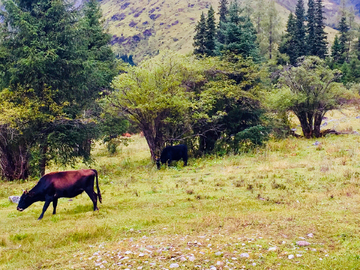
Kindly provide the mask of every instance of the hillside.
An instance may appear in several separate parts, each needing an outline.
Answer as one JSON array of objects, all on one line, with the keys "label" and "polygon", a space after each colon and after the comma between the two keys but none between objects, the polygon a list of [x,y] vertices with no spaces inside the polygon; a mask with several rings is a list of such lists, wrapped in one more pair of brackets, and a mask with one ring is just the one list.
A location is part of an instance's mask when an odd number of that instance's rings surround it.
[{"label": "hillside", "polygon": [[[103,0],[101,4],[106,27],[113,36],[112,43],[117,53],[121,55],[124,54],[133,55],[136,63],[140,61],[146,56],[156,54],[158,50],[170,49],[186,53],[191,52],[193,48],[192,45],[195,26],[200,17],[202,11],[206,13],[211,4],[217,12],[219,0],[115,0]],[[277,6],[278,10],[283,22],[283,28],[284,30],[289,12],[289,10],[293,10],[297,1],[295,0],[278,0],[279,4]],[[338,5],[332,1],[326,0],[324,3],[326,15],[329,18],[327,22],[331,25],[338,15]],[[333,39],[335,30],[328,28],[326,30],[329,34],[329,42]]]}]

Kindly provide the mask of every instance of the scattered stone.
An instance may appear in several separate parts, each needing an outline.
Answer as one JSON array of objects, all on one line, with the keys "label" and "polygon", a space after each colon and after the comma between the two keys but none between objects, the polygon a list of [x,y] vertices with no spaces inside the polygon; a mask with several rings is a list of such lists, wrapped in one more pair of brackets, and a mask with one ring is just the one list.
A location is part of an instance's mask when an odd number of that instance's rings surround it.
[{"label": "scattered stone", "polygon": [[241,253],[240,256],[241,257],[245,258],[249,258],[250,257],[248,253]]},{"label": "scattered stone", "polygon": [[310,243],[306,241],[298,241],[295,243],[299,246],[306,246],[310,245]]},{"label": "scattered stone", "polygon": [[267,250],[270,251],[276,251],[277,249],[277,247],[271,247]]},{"label": "scattered stone", "polygon": [[222,252],[219,251],[214,254],[217,256],[221,256]]},{"label": "scattered stone", "polygon": [[309,233],[307,236],[310,238],[314,237],[313,236],[313,233]]},{"label": "scattered stone", "polygon": [[195,261],[195,257],[193,256],[191,256],[187,259],[190,259],[188,260],[192,262]]},{"label": "scattered stone", "polygon": [[179,266],[179,264],[175,263],[174,263],[170,265],[170,268],[178,268]]},{"label": "scattered stone", "polygon": [[10,202],[18,204],[20,199],[20,196],[9,196],[9,198]]},{"label": "scattered stone", "polygon": [[294,255],[290,254],[292,255],[288,255],[288,259],[293,259],[294,257]]}]

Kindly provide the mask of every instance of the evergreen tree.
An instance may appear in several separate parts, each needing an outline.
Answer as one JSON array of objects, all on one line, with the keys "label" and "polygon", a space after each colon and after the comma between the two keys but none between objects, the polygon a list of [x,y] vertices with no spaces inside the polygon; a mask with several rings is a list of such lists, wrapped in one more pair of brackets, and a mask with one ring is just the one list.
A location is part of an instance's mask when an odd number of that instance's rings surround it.
[{"label": "evergreen tree", "polygon": [[261,33],[258,33],[258,38],[263,37],[263,42],[259,42],[261,47],[263,46],[266,50],[265,55],[269,58],[267,59],[272,59],[277,47],[276,45],[280,42],[280,35],[279,31],[280,25],[280,18],[276,9],[275,5],[275,1],[272,0],[264,7],[266,10],[262,17],[261,24]]},{"label": "evergreen tree", "polygon": [[219,7],[219,23],[217,29],[217,42],[219,43],[219,47],[220,46],[225,43],[225,34],[224,36],[225,29],[225,25],[227,21],[228,9],[228,1],[226,0],[220,0]]},{"label": "evergreen tree", "polygon": [[228,14],[228,1],[226,0],[220,0],[219,5],[219,21],[225,23],[227,22],[227,19],[226,18]]},{"label": "evergreen tree", "polygon": [[[71,5],[63,1],[38,0],[20,0],[15,2],[11,0],[5,0],[0,33],[0,51],[5,52],[0,55],[0,91],[7,87],[12,93],[7,100],[13,104],[19,103],[19,107],[26,99],[29,103],[37,104],[39,99],[44,100],[44,104],[39,112],[26,125],[33,132],[24,134],[18,125],[19,136],[29,136],[23,139],[28,144],[20,146],[27,149],[32,148],[33,163],[39,168],[41,174],[45,173],[45,167],[49,160],[66,164],[71,163],[77,157],[89,158],[91,138],[95,137],[93,122],[84,119],[89,107],[98,96],[101,88],[109,86],[114,74],[115,58],[108,45],[109,37],[103,34],[103,30],[99,20],[101,14],[97,3],[93,1],[89,3],[82,14]],[[19,95],[23,99],[14,99]],[[60,109],[54,110],[55,106]]]},{"label": "evergreen tree", "polygon": [[340,63],[344,63],[344,61],[346,61],[348,57],[349,48],[348,44],[349,38],[348,34],[349,30],[349,27],[346,22],[346,18],[344,14],[344,12],[339,23],[339,28],[340,34],[339,41],[341,49],[340,54],[341,52],[341,57],[339,60]]},{"label": "evergreen tree", "polygon": [[327,35],[324,30],[325,26],[324,24],[325,18],[323,14],[324,13],[322,4],[322,0],[316,0],[315,7],[315,41],[314,45],[315,49],[315,55],[321,58],[325,58],[327,54],[327,46],[328,44],[327,39]]},{"label": "evergreen tree", "polygon": [[102,15],[99,2],[95,0],[91,0],[84,5],[84,16],[81,21],[83,29],[83,40],[87,56],[84,66],[86,68],[87,80],[87,87],[88,91],[87,95],[93,95],[94,100],[97,97],[99,89],[107,88],[112,80],[117,74],[115,58],[115,55],[112,51],[110,43],[111,35],[103,31],[102,19]]},{"label": "evergreen tree", "polygon": [[305,13],[303,0],[298,0],[295,11],[295,17],[296,15],[295,24],[295,48],[296,58],[306,55],[306,38],[305,17]]},{"label": "evergreen tree", "polygon": [[339,40],[338,35],[336,35],[332,46],[331,49],[331,56],[333,60],[331,60],[335,63],[338,63],[342,57],[342,48]]},{"label": "evergreen tree", "polygon": [[296,45],[296,22],[293,14],[291,13],[290,13],[288,18],[286,31],[287,33],[283,36],[283,40],[280,46],[279,47],[279,52],[285,54],[287,54],[289,57],[290,64],[294,65],[296,61],[297,55],[296,48],[295,43]]},{"label": "evergreen tree", "polygon": [[195,29],[196,33],[195,33],[193,45],[194,47],[194,54],[199,55],[205,55],[207,50],[206,49],[206,32],[207,28],[206,23],[206,19],[204,13],[202,12],[200,19],[200,20],[196,26]]},{"label": "evergreen tree", "polygon": [[307,54],[310,55],[316,55],[316,47],[314,46],[316,43],[316,38],[317,38],[315,33],[316,29],[316,21],[315,12],[316,12],[314,0],[309,0],[308,2],[307,21]]},{"label": "evergreen tree", "polygon": [[249,17],[250,16],[241,16],[240,12],[240,8],[236,2],[230,3],[228,22],[226,23],[225,40],[224,50],[230,53],[233,53],[237,55],[242,55],[244,58],[251,57],[255,60],[259,60],[259,50],[256,41],[257,38],[255,29]]},{"label": "evergreen tree", "polygon": [[215,54],[215,46],[216,28],[215,17],[214,15],[215,13],[211,5],[210,8],[208,12],[206,24],[205,43],[206,50],[205,53],[208,56],[214,56]]}]

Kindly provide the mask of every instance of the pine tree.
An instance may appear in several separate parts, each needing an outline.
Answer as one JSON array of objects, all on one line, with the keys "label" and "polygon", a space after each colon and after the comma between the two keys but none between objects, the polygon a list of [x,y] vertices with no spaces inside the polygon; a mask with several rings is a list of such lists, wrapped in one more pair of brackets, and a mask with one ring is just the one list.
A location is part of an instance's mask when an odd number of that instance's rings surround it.
[{"label": "pine tree", "polygon": [[37,0],[21,0],[17,1],[5,0],[2,12],[3,16],[0,32],[0,51],[8,53],[0,55],[0,91],[7,87],[15,95],[26,95],[26,101],[38,104],[38,99],[43,100],[44,105],[38,113],[34,113],[35,120],[30,121],[27,125],[31,125],[31,133],[22,134],[23,141],[29,142],[26,146],[22,145],[27,151],[30,147],[36,159],[32,162],[39,165],[38,170],[42,175],[49,160],[68,164],[78,157],[89,158],[90,141],[95,135],[92,123],[88,125],[80,120],[98,96],[101,89],[109,86],[115,73],[115,58],[108,44],[110,38],[103,34],[103,28],[98,20],[101,14],[96,2],[91,2],[83,14],[65,1]]},{"label": "pine tree", "polygon": [[241,16],[240,12],[240,8],[236,1],[230,4],[228,21],[225,25],[225,41],[224,50],[228,52],[233,53],[237,55],[241,55],[246,58],[251,56],[255,61],[259,60],[259,50],[256,41],[257,38],[255,29],[249,17],[247,16]]},{"label": "pine tree", "polygon": [[306,55],[306,38],[305,17],[305,13],[303,0],[298,0],[295,11],[295,17],[296,15],[295,22],[295,46],[296,58]]},{"label": "pine tree", "polygon": [[331,49],[331,56],[333,60],[331,60],[335,63],[338,63],[340,60],[342,56],[342,48],[339,40],[338,35],[336,35],[332,46]]},{"label": "pine tree", "polygon": [[275,54],[276,56],[277,45],[281,41],[280,28],[281,30],[280,23],[280,17],[278,16],[278,12],[275,6],[275,0],[270,0],[269,3],[266,3],[262,0],[260,0],[256,3],[262,3],[260,8],[259,5],[255,13],[255,20],[257,20],[257,39],[261,55],[265,56],[269,59],[272,59]]},{"label": "pine tree", "polygon": [[327,48],[328,43],[327,40],[327,35],[324,30],[325,26],[324,24],[325,18],[323,14],[324,13],[322,4],[322,0],[316,0],[315,7],[315,41],[315,53],[314,55],[324,59],[327,54],[328,49]]},{"label": "pine tree", "polygon": [[219,13],[218,11],[219,17],[219,23],[217,27],[217,31],[216,35],[217,41],[219,44],[218,46],[222,46],[225,42],[225,34],[224,36],[225,29],[225,25],[227,21],[228,9],[228,1],[226,0],[220,0],[219,7]]},{"label": "pine tree", "polygon": [[215,13],[211,5],[210,8],[208,12],[206,23],[205,43],[206,50],[205,53],[208,56],[214,56],[215,54],[215,46],[216,28],[215,17],[214,15]]},{"label": "pine tree", "polygon": [[349,30],[349,27],[346,22],[346,18],[344,12],[339,23],[339,28],[340,34],[339,41],[341,48],[341,57],[339,60],[340,63],[344,63],[344,61],[346,61],[348,57],[349,48],[348,44],[349,38],[348,34]]},{"label": "pine tree", "polygon": [[193,42],[194,50],[194,54],[199,55],[201,56],[206,54],[206,27],[207,29],[206,23],[206,19],[204,13],[202,12],[200,19],[200,20],[196,26],[195,29],[196,33],[194,37],[194,44]]},{"label": "pine tree", "polygon": [[285,54],[287,54],[289,57],[290,64],[294,65],[296,61],[297,56],[296,47],[295,48],[296,42],[296,22],[293,13],[290,13],[288,18],[286,31],[287,33],[283,36],[283,40],[281,45],[279,47],[279,52]]},{"label": "pine tree", "polygon": [[84,34],[83,37],[84,46],[88,55],[87,59],[84,63],[84,66],[87,70],[88,83],[87,86],[88,91],[87,95],[98,95],[97,90],[99,89],[108,88],[112,80],[118,73],[116,68],[115,56],[110,46],[111,35],[103,31],[102,19],[102,15],[99,2],[95,0],[91,0],[84,5],[84,16],[81,20]]},{"label": "pine tree", "polygon": [[227,19],[226,18],[228,14],[228,1],[226,0],[220,0],[219,5],[219,21],[225,23],[227,22]]},{"label": "pine tree", "polygon": [[316,12],[314,0],[309,0],[308,2],[307,21],[307,54],[310,55],[316,55],[316,47],[314,46],[316,43],[316,32],[315,34],[316,28],[316,17],[315,12]]}]

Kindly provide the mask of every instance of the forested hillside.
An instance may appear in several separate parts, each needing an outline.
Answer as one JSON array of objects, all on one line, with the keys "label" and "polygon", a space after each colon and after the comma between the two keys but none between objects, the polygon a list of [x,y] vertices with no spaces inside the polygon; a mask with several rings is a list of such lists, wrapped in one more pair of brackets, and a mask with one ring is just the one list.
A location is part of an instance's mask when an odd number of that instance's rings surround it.
[{"label": "forested hillside", "polygon": [[[197,1],[193,0],[126,0],[105,0],[100,2],[107,27],[112,36],[112,43],[119,55],[125,54],[134,56],[135,63],[141,61],[145,55],[155,55],[159,50],[170,49],[185,53],[191,52],[195,26],[202,12],[206,12],[212,5],[217,14],[218,4],[218,0],[201,0]],[[326,24],[331,25],[325,29],[329,34],[329,40],[332,41],[335,32],[331,27],[336,26],[340,18],[339,11],[339,5],[330,0],[323,1],[326,20]],[[287,17],[290,12],[295,10],[296,0],[278,0],[276,6],[281,22],[279,26],[283,32],[285,29]],[[250,1],[247,0],[239,2],[252,8],[252,13],[255,13],[263,7],[269,0],[262,0]]]}]

